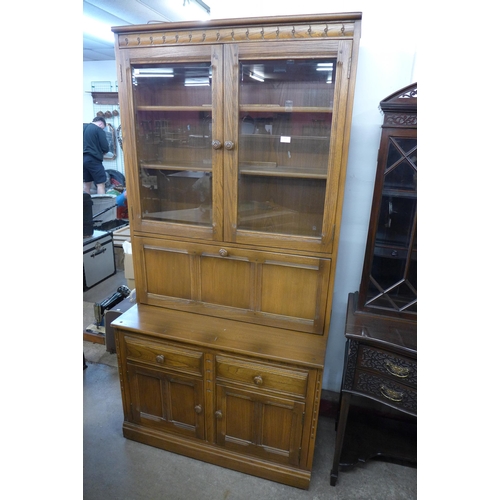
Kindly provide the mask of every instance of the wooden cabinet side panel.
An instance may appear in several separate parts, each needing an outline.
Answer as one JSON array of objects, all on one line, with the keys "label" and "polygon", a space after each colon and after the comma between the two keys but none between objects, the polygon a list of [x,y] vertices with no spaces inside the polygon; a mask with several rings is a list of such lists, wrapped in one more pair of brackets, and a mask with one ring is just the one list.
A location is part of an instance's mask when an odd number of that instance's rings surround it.
[{"label": "wooden cabinet side panel", "polygon": [[302,453],[302,465],[308,470],[312,469],[315,445],[318,423],[321,395],[323,370],[310,370],[309,373],[306,404],[306,409],[304,417],[304,428],[301,445]]},{"label": "wooden cabinet side panel", "polygon": [[124,421],[132,421],[130,394],[130,386],[127,371],[126,350],[126,346],[124,338],[125,333],[117,328],[114,328],[115,341],[118,365],[123,409],[124,417]]}]

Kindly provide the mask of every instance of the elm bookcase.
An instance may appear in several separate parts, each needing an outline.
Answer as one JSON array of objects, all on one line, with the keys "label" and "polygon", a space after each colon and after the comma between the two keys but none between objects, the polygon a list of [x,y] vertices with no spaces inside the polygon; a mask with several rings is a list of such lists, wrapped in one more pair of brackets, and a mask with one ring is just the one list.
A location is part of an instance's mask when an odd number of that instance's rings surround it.
[{"label": "elm bookcase", "polygon": [[329,327],[341,217],[361,23],[361,13],[220,20],[203,23],[175,23],[114,27],[131,241],[138,304],[114,321],[124,414],[123,434],[129,439],[300,488],[309,488]]}]

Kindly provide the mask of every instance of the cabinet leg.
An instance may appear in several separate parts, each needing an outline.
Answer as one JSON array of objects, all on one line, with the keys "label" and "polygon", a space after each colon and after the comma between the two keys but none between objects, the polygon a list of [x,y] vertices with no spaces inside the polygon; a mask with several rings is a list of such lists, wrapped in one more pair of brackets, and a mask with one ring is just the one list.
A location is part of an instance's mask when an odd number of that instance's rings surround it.
[{"label": "cabinet leg", "polygon": [[343,443],[350,403],[351,395],[350,393],[343,393],[341,399],[341,404],[340,415],[337,427],[335,446],[334,457],[330,477],[330,485],[335,486],[338,476],[340,459]]},{"label": "cabinet leg", "polygon": [[335,487],[336,483],[338,477],[338,474],[336,475],[335,476],[332,469],[330,476],[330,485]]}]

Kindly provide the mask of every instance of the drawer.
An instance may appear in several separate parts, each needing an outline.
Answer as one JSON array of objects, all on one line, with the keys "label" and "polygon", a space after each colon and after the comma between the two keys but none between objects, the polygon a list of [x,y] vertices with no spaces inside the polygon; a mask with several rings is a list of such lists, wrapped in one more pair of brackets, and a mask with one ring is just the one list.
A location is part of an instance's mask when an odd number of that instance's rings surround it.
[{"label": "drawer", "polygon": [[203,373],[203,354],[202,352],[171,345],[166,345],[159,343],[146,341],[127,336],[125,336],[126,356],[127,360],[139,362],[158,367],[172,369],[181,372],[200,375],[200,377]]},{"label": "drawer", "polygon": [[396,382],[389,376],[379,376],[376,374],[362,370],[358,370],[355,376],[353,390],[374,398],[381,402],[416,415],[417,411],[417,390],[410,387]]},{"label": "drawer", "polygon": [[359,368],[373,370],[384,376],[388,376],[392,379],[401,383],[411,385],[417,387],[417,360],[409,358],[383,350],[363,345],[359,345],[358,364]]},{"label": "drawer", "polygon": [[263,364],[240,359],[230,358],[222,356],[216,356],[216,365],[217,381],[228,381],[246,385],[257,389],[273,391],[292,394],[300,396],[305,396],[307,388],[308,375],[308,371],[290,369],[277,366]]}]

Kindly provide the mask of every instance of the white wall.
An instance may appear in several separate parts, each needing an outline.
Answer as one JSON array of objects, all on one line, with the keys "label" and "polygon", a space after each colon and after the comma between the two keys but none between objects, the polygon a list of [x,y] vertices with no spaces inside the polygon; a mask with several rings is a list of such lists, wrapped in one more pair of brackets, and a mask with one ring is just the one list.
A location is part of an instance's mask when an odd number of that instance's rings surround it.
[{"label": "white wall", "polygon": [[[344,325],[348,293],[357,291],[359,287],[368,227],[379,142],[383,117],[378,108],[381,100],[399,89],[417,81],[416,68],[416,19],[412,4],[389,1],[374,2],[370,0],[347,1],[316,0],[312,3],[314,10],[309,10],[300,4],[296,5],[286,0],[239,2],[224,0],[210,0],[213,18],[251,17],[338,12],[363,12],[362,30],[352,124],[344,202],[330,333],[326,356],[323,389],[339,392],[341,384],[344,352]],[[90,80],[116,81],[115,61],[84,63],[84,90],[90,90]],[[92,100],[84,95],[84,121],[92,119]]]},{"label": "white wall", "polygon": [[98,81],[109,81],[114,87],[117,80],[116,62],[114,61],[99,61],[83,62],[83,123],[91,122],[94,117],[92,97],[90,93],[92,84],[91,82]]}]

